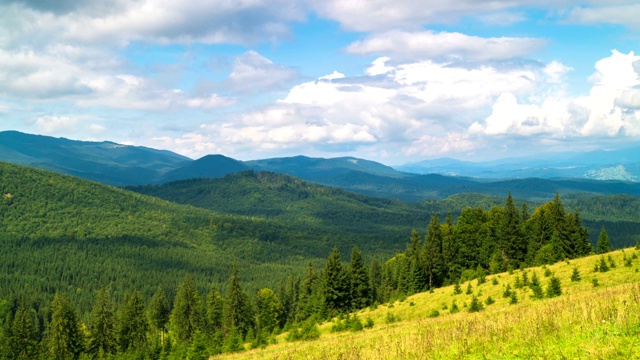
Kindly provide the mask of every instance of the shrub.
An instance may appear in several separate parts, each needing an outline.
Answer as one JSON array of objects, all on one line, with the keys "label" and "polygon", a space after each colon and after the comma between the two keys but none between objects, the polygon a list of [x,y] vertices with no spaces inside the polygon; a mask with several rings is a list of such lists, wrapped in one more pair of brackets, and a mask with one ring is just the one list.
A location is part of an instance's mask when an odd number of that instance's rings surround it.
[{"label": "shrub", "polygon": [[571,281],[573,282],[577,282],[581,280],[581,277],[577,267],[574,267],[573,270],[571,277]]},{"label": "shrub", "polygon": [[495,276],[492,280],[492,284],[494,285],[498,285],[499,283],[496,277]]},{"label": "shrub", "polygon": [[460,310],[455,299],[454,301],[453,299],[451,307],[449,312],[452,314],[459,312]]},{"label": "shrub", "polygon": [[511,292],[511,293],[509,297],[509,304],[516,304],[518,303],[518,299],[517,295],[515,291]]},{"label": "shrub", "polygon": [[592,281],[593,287],[595,287],[599,286],[599,283],[597,278],[593,278]]},{"label": "shrub", "polygon": [[473,291],[471,283],[469,282],[465,293],[468,294],[466,295],[472,294]]},{"label": "shrub", "polygon": [[473,296],[469,305],[468,310],[470,313],[477,312],[481,311],[484,308],[482,304],[478,299],[476,296]]},{"label": "shrub", "polygon": [[394,323],[401,320],[400,319],[400,318],[391,313],[387,313],[386,318],[386,323],[389,324]]},{"label": "shrub", "polygon": [[429,318],[434,318],[440,316],[440,312],[436,309],[435,309],[431,311],[428,315]]},{"label": "shrub", "polygon": [[369,315],[366,320],[364,326],[366,328],[372,328],[374,325],[374,321]]},{"label": "shrub", "polygon": [[549,298],[561,295],[562,294],[561,285],[560,279],[554,276],[549,279],[549,283],[547,287],[546,294]]},{"label": "shrub", "polygon": [[485,302],[486,305],[490,305],[496,302],[495,301],[490,295],[485,301]]},{"label": "shrub", "polygon": [[455,283],[453,294],[456,295],[461,294],[462,292],[460,285],[459,281],[458,283],[457,281],[456,284]]},{"label": "shrub", "polygon": [[507,284],[503,293],[503,297],[506,298],[510,297],[512,292],[511,293],[511,288],[510,284]]}]

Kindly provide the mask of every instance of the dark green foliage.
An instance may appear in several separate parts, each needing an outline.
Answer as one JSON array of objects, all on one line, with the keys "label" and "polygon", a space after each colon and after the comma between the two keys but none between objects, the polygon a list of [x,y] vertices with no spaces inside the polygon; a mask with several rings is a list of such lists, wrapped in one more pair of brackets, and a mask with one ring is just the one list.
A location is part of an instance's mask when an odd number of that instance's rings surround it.
[{"label": "dark green foliage", "polygon": [[223,352],[228,353],[241,352],[245,350],[243,343],[243,335],[234,327],[230,327],[232,328],[228,329],[223,348]]},{"label": "dark green foliage", "polygon": [[608,255],[607,258],[608,263],[610,268],[612,269],[616,268],[616,265],[612,257],[610,256],[612,255]]},{"label": "dark green foliage", "polygon": [[492,304],[495,303],[495,300],[490,296],[489,295],[485,301],[485,303],[487,306]]},{"label": "dark green foliage", "polygon": [[145,313],[145,303],[139,291],[135,290],[127,295],[119,315],[118,338],[119,346],[122,351],[127,351],[131,350],[142,351],[147,347],[147,333],[149,329],[148,320]]},{"label": "dark green foliage", "polygon": [[205,336],[201,331],[197,331],[194,335],[190,346],[188,350],[186,360],[208,360],[210,355],[207,348],[207,340]]},{"label": "dark green foliage", "polygon": [[278,321],[282,309],[280,301],[271,289],[266,288],[260,290],[257,295],[256,301],[257,319],[257,328],[261,334],[271,334],[279,325]]},{"label": "dark green foliage", "polygon": [[452,314],[459,312],[460,310],[455,299],[454,301],[453,299],[451,307],[449,312]]},{"label": "dark green foliage", "polygon": [[215,288],[212,288],[207,296],[206,302],[205,317],[205,329],[204,334],[210,337],[214,337],[216,333],[223,333],[223,306],[224,302],[223,299],[219,293]]},{"label": "dark green foliage", "polygon": [[351,291],[351,301],[353,309],[361,309],[366,307],[370,304],[371,298],[371,292],[369,275],[363,260],[362,255],[358,248],[354,247],[351,254],[351,261],[348,268],[348,272],[350,277]]},{"label": "dark green foliage", "polygon": [[506,298],[510,297],[512,293],[511,285],[509,284],[507,284],[503,293],[503,297]]},{"label": "dark green foliage", "polygon": [[455,284],[453,294],[456,295],[461,294],[462,292],[461,287],[459,282],[455,282],[457,283]]},{"label": "dark green foliage", "polygon": [[596,265],[595,270],[601,272],[606,272],[610,270],[609,266],[605,260],[605,258],[604,257],[600,257],[600,259],[598,263]]},{"label": "dark green foliage", "polygon": [[577,267],[574,267],[572,272],[571,279],[572,282],[577,282],[581,280],[581,278],[580,273]]},{"label": "dark green foliage", "polygon": [[397,322],[401,320],[400,317],[392,313],[388,312],[386,315],[386,316],[385,320],[387,324],[391,324]]},{"label": "dark green foliage", "polygon": [[592,284],[594,288],[595,287],[599,286],[599,284],[598,279],[594,277],[592,280]]},{"label": "dark green foliage", "polygon": [[494,277],[492,280],[492,285],[498,285],[499,283],[498,279],[496,278],[498,277]]},{"label": "dark green foliage", "polygon": [[365,320],[364,327],[365,328],[372,328],[374,325],[374,320],[370,316]]},{"label": "dark green foliage", "polygon": [[116,352],[117,348],[116,323],[115,312],[115,305],[110,292],[106,287],[102,287],[97,293],[94,307],[91,314],[91,320],[89,324],[89,338],[87,352],[92,358],[100,358]]},{"label": "dark green foliage", "polygon": [[518,298],[515,290],[510,293],[509,300],[509,304],[517,304],[518,302]]},{"label": "dark green foliage", "polygon": [[550,279],[549,277],[549,282],[546,291],[546,296],[550,298],[554,297],[559,296],[562,294],[561,284],[560,279],[554,276],[553,275]]},{"label": "dark green foliage", "polygon": [[473,290],[471,283],[469,282],[466,289],[465,294],[469,295],[472,294]]},{"label": "dark green foliage", "polygon": [[229,280],[227,294],[224,301],[223,312],[223,320],[224,326],[227,331],[234,329],[243,337],[254,327],[254,313],[249,300],[248,296],[241,286],[237,268],[234,264]]},{"label": "dark green foliage", "polygon": [[484,306],[483,306],[481,301],[474,295],[471,300],[471,301],[467,310],[471,313],[476,312],[478,312],[484,309]]},{"label": "dark green foliage", "polygon": [[194,280],[191,276],[187,276],[178,288],[170,317],[171,327],[178,341],[186,343],[191,340],[196,331],[202,330],[204,324],[204,320],[202,310],[202,306],[197,289],[196,289]]},{"label": "dark green foliage", "polygon": [[608,235],[606,230],[603,226],[597,241],[596,252],[598,254],[602,254],[606,253],[610,251],[610,243]]},{"label": "dark green foliage", "polygon": [[432,311],[428,313],[427,317],[432,318],[439,317],[440,315],[440,314],[439,310],[435,309],[432,310]]},{"label": "dark green foliage", "polygon": [[156,292],[151,299],[149,306],[148,312],[149,320],[149,324],[152,329],[161,334],[161,343],[164,343],[164,335],[171,311],[168,300],[165,295],[163,290],[159,287]]},{"label": "dark green foliage", "polygon": [[443,236],[442,231],[437,214],[433,214],[428,226],[424,244],[421,254],[421,265],[426,275],[427,286],[429,289],[441,286],[444,280],[444,261],[442,253]]},{"label": "dark green foliage", "polygon": [[78,359],[84,350],[84,338],[80,322],[73,308],[62,294],[57,292],[51,305],[51,320],[47,342],[47,346],[49,354],[53,359],[65,360]]},{"label": "dark green foliage", "polygon": [[340,312],[348,310],[350,307],[350,283],[348,274],[343,265],[340,257],[340,253],[338,249],[334,248],[329,256],[325,267],[323,283],[323,293],[326,303],[328,309],[334,311]]},{"label": "dark green foliage", "polygon": [[13,320],[11,324],[10,334],[8,344],[11,359],[22,359],[26,360],[35,359],[39,356],[39,336],[38,321],[36,311],[22,300],[17,309]]}]

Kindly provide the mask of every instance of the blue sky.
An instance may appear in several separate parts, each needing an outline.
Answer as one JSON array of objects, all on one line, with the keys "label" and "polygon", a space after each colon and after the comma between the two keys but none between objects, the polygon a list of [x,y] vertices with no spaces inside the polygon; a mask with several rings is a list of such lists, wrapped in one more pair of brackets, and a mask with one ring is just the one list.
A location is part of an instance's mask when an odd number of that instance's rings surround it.
[{"label": "blue sky", "polygon": [[193,158],[218,153],[244,160],[301,154],[320,157],[357,156],[393,165],[425,159],[448,157],[474,161],[551,152],[618,148],[636,144],[640,136],[640,29],[640,5],[636,1],[510,0],[478,1],[332,0],[323,1],[257,0],[236,1],[102,0],[44,2],[35,0],[5,0],[0,3],[0,130],[12,130],[82,140],[104,140],[171,150]]}]

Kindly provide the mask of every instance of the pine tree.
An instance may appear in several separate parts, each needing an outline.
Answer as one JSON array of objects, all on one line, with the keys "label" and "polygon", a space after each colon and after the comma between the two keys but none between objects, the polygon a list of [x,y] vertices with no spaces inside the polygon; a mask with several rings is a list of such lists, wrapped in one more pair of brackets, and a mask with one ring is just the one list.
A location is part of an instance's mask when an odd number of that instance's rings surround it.
[{"label": "pine tree", "polygon": [[573,270],[571,277],[571,281],[573,282],[577,282],[581,280],[581,277],[577,267],[574,267]]},{"label": "pine tree", "polygon": [[220,294],[216,289],[212,287],[207,297],[206,304],[205,334],[210,337],[212,337],[217,333],[223,331],[223,317],[224,301]]},{"label": "pine tree", "polygon": [[123,308],[120,313],[119,320],[118,337],[120,349],[124,351],[132,350],[141,351],[147,347],[147,333],[149,329],[149,325],[145,313],[145,304],[138,290],[135,290],[126,296]]},{"label": "pine tree", "polygon": [[586,256],[593,253],[593,248],[589,240],[588,232],[587,228],[583,224],[579,213],[576,209],[576,211],[570,218],[571,228],[571,236],[574,249],[574,257],[579,257]]},{"label": "pine tree", "polygon": [[84,340],[80,322],[74,310],[65,297],[57,292],[51,304],[51,322],[49,328],[48,348],[50,356],[58,360],[78,359],[83,351],[83,344]]},{"label": "pine tree", "polygon": [[351,261],[348,268],[351,286],[351,301],[353,309],[362,309],[366,307],[370,304],[371,296],[371,290],[369,282],[369,275],[363,260],[362,255],[358,248],[354,247],[351,254]]},{"label": "pine tree", "polygon": [[560,279],[554,276],[553,276],[549,279],[549,283],[546,292],[547,297],[549,297],[549,298],[558,296],[562,294],[561,285]]},{"label": "pine tree", "polygon": [[371,304],[382,303],[384,300],[384,292],[382,288],[383,280],[383,275],[381,266],[377,259],[373,258],[369,269],[369,273],[370,287],[372,291],[371,296]]},{"label": "pine tree", "polygon": [[192,338],[195,332],[202,329],[204,320],[203,318],[201,301],[192,276],[187,275],[185,279],[179,286],[175,297],[173,309],[170,316],[170,322],[174,332],[178,341],[183,342],[189,342]]},{"label": "pine tree", "polygon": [[327,261],[324,273],[323,286],[323,293],[327,307],[331,311],[342,312],[348,310],[350,305],[350,284],[348,275],[343,266],[340,257],[339,249],[334,248],[330,254]]},{"label": "pine tree", "polygon": [[444,277],[450,281],[459,277],[461,272],[458,262],[458,246],[451,213],[447,214],[446,222],[441,226],[442,236],[442,254],[444,265]]},{"label": "pine tree", "polygon": [[437,214],[433,214],[427,230],[424,246],[422,252],[422,259],[421,259],[427,278],[427,285],[429,289],[440,286],[442,283],[443,264],[442,251],[442,234],[440,225]]},{"label": "pine tree", "polygon": [[257,320],[257,327],[262,335],[271,334],[278,326],[278,320],[281,310],[281,304],[275,293],[271,289],[263,288],[258,292],[256,300]]},{"label": "pine tree", "polygon": [[515,268],[520,262],[524,261],[527,246],[521,233],[520,213],[514,203],[511,193],[509,191],[504,209],[499,230],[500,242],[500,249],[506,256],[509,262],[513,263]]},{"label": "pine tree", "polygon": [[477,297],[474,295],[473,295],[469,306],[468,308],[468,312],[472,313],[473,312],[478,312],[484,309],[484,305],[483,307],[481,300],[480,302]]},{"label": "pine tree", "polygon": [[10,351],[13,359],[28,360],[38,358],[39,352],[39,345],[38,322],[37,315],[34,309],[27,305],[25,300],[21,301],[11,324],[10,339]]},{"label": "pine tree", "polygon": [[596,253],[598,254],[602,254],[606,253],[610,251],[610,244],[608,235],[604,226],[603,226],[597,242],[597,247],[596,245],[597,250]]},{"label": "pine tree", "polygon": [[228,333],[233,328],[243,337],[254,327],[253,314],[253,310],[251,307],[248,296],[241,286],[237,266],[233,265],[226,296],[223,306],[223,319],[224,327]]},{"label": "pine tree", "polygon": [[164,334],[166,330],[166,324],[168,323],[170,314],[170,306],[162,288],[158,287],[156,292],[151,299],[148,312],[149,318],[149,322],[152,329],[160,333],[161,337],[161,343],[164,344]]},{"label": "pine tree", "polygon": [[90,334],[87,352],[92,358],[100,358],[110,354],[114,354],[117,350],[116,328],[115,305],[107,288],[103,286],[96,294],[96,300],[91,315],[91,321],[89,330]]}]

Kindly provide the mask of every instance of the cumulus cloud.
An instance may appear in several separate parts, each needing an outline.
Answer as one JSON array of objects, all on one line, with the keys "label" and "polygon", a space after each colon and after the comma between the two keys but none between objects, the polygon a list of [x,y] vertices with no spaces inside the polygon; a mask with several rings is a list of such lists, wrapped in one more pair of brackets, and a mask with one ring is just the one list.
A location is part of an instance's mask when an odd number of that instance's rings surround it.
[{"label": "cumulus cloud", "polygon": [[72,116],[66,116],[48,115],[46,116],[40,117],[34,120],[34,124],[41,133],[48,134],[54,134],[62,131],[69,130],[74,130],[78,123],[80,119],[76,117]]},{"label": "cumulus cloud", "polygon": [[[631,52],[627,55],[613,50],[611,56],[600,60],[595,65],[596,71],[590,78],[593,84],[588,96],[575,98],[566,97],[562,91],[550,91],[543,97],[533,93],[528,98],[520,99],[512,93],[506,92],[500,95],[492,107],[492,113],[483,120],[474,122],[469,128],[471,134],[523,136],[544,135],[550,138],[566,138],[616,136],[622,135],[631,136],[640,136],[640,76],[638,72],[640,57]],[[564,66],[550,64],[545,68],[549,74],[549,84],[557,83],[556,71],[548,71],[549,67],[562,70]]]},{"label": "cumulus cloud", "polygon": [[362,55],[366,54],[382,54],[391,55],[396,58],[443,58],[462,59],[476,61],[501,60],[522,57],[530,54],[544,45],[545,41],[541,39],[504,37],[494,38],[485,38],[453,32],[416,31],[412,32],[396,30],[370,35],[364,40],[352,43],[345,49],[349,53]]},{"label": "cumulus cloud", "polygon": [[233,68],[228,80],[228,87],[233,91],[244,93],[256,93],[269,91],[286,89],[291,82],[300,76],[298,71],[290,67],[278,64],[274,64],[273,62],[254,51],[249,51],[235,58]]}]

